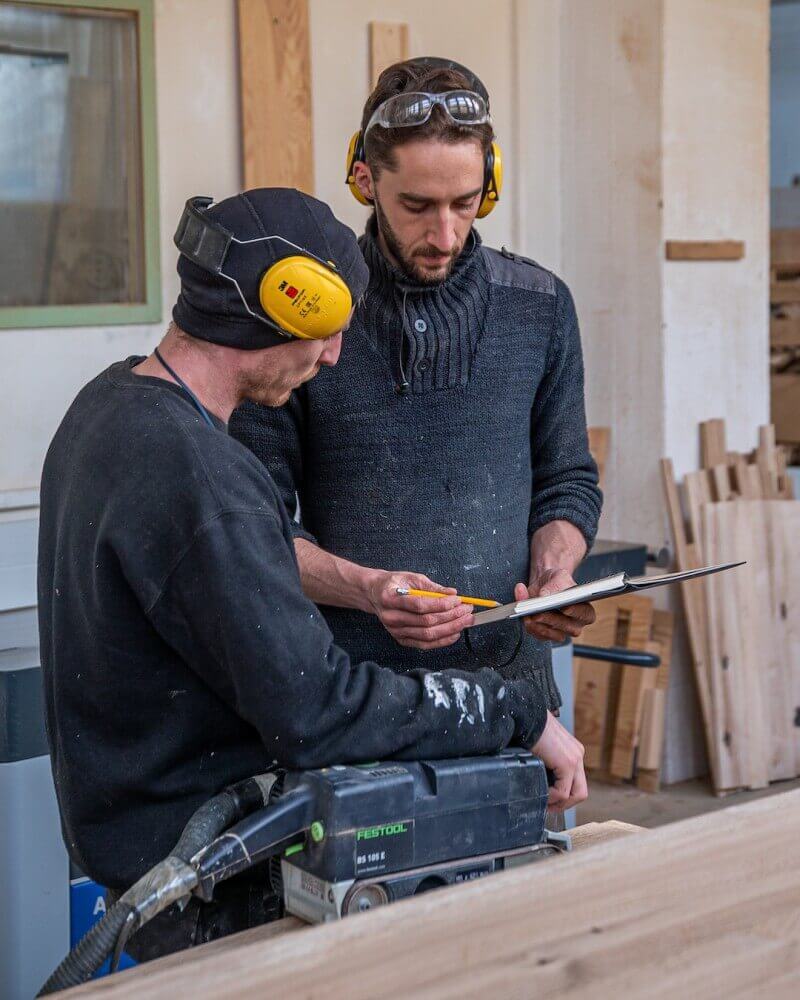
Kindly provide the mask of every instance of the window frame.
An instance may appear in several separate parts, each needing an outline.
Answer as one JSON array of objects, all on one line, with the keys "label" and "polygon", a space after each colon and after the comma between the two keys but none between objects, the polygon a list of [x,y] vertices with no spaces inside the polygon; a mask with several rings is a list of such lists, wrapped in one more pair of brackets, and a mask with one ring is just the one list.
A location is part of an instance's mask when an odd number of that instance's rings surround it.
[{"label": "window frame", "polygon": [[0,306],[0,329],[89,326],[128,325],[160,322],[162,315],[158,165],[153,0],[11,0],[22,6],[39,6],[43,8],[65,8],[84,11],[101,10],[125,11],[136,15],[141,149],[145,298],[142,302],[68,305]]}]

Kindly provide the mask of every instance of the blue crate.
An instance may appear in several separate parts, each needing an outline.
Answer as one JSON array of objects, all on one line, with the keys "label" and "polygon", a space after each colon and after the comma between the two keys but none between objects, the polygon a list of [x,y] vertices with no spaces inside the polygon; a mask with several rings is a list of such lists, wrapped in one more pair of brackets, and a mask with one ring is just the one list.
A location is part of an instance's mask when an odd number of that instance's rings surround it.
[{"label": "blue crate", "polygon": [[[70,879],[70,947],[74,948],[90,928],[106,914],[105,889],[86,876]],[[123,951],[119,965],[120,971],[133,967],[138,963]],[[110,958],[97,972],[93,978],[109,974]]]}]

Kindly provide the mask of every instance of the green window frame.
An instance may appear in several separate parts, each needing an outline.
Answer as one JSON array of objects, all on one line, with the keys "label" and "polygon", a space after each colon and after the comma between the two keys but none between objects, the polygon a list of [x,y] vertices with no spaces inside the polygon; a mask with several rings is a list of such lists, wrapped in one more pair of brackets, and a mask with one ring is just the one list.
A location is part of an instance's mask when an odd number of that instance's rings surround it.
[{"label": "green window frame", "polygon": [[17,0],[27,5],[54,8],[125,11],[137,15],[139,94],[142,168],[143,238],[145,291],[144,301],[127,303],[72,305],[0,306],[0,329],[84,326],[127,325],[159,322],[162,318],[157,137],[153,0],[31,0]]}]

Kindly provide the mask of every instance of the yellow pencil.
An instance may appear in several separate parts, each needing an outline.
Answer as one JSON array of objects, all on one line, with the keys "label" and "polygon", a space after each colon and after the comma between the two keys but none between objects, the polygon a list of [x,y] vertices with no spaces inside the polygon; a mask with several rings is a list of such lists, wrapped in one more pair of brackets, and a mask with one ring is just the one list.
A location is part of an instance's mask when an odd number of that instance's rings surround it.
[{"label": "yellow pencil", "polygon": [[411,588],[398,587],[396,592],[400,595],[404,596],[408,596],[432,598],[444,598],[452,596],[458,596],[461,603],[476,606],[490,608],[494,608],[499,606],[499,602],[486,599],[458,595],[453,595],[437,592],[433,592]]}]

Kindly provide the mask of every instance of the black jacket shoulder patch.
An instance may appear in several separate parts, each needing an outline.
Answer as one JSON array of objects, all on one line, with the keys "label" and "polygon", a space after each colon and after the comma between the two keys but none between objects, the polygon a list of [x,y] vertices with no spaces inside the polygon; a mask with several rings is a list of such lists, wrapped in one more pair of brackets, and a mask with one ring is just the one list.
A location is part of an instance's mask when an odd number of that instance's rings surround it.
[{"label": "black jacket shoulder patch", "polygon": [[482,250],[487,264],[490,282],[504,286],[523,289],[552,295],[556,295],[555,276],[532,259],[515,253],[504,247],[499,251],[483,245]]}]

